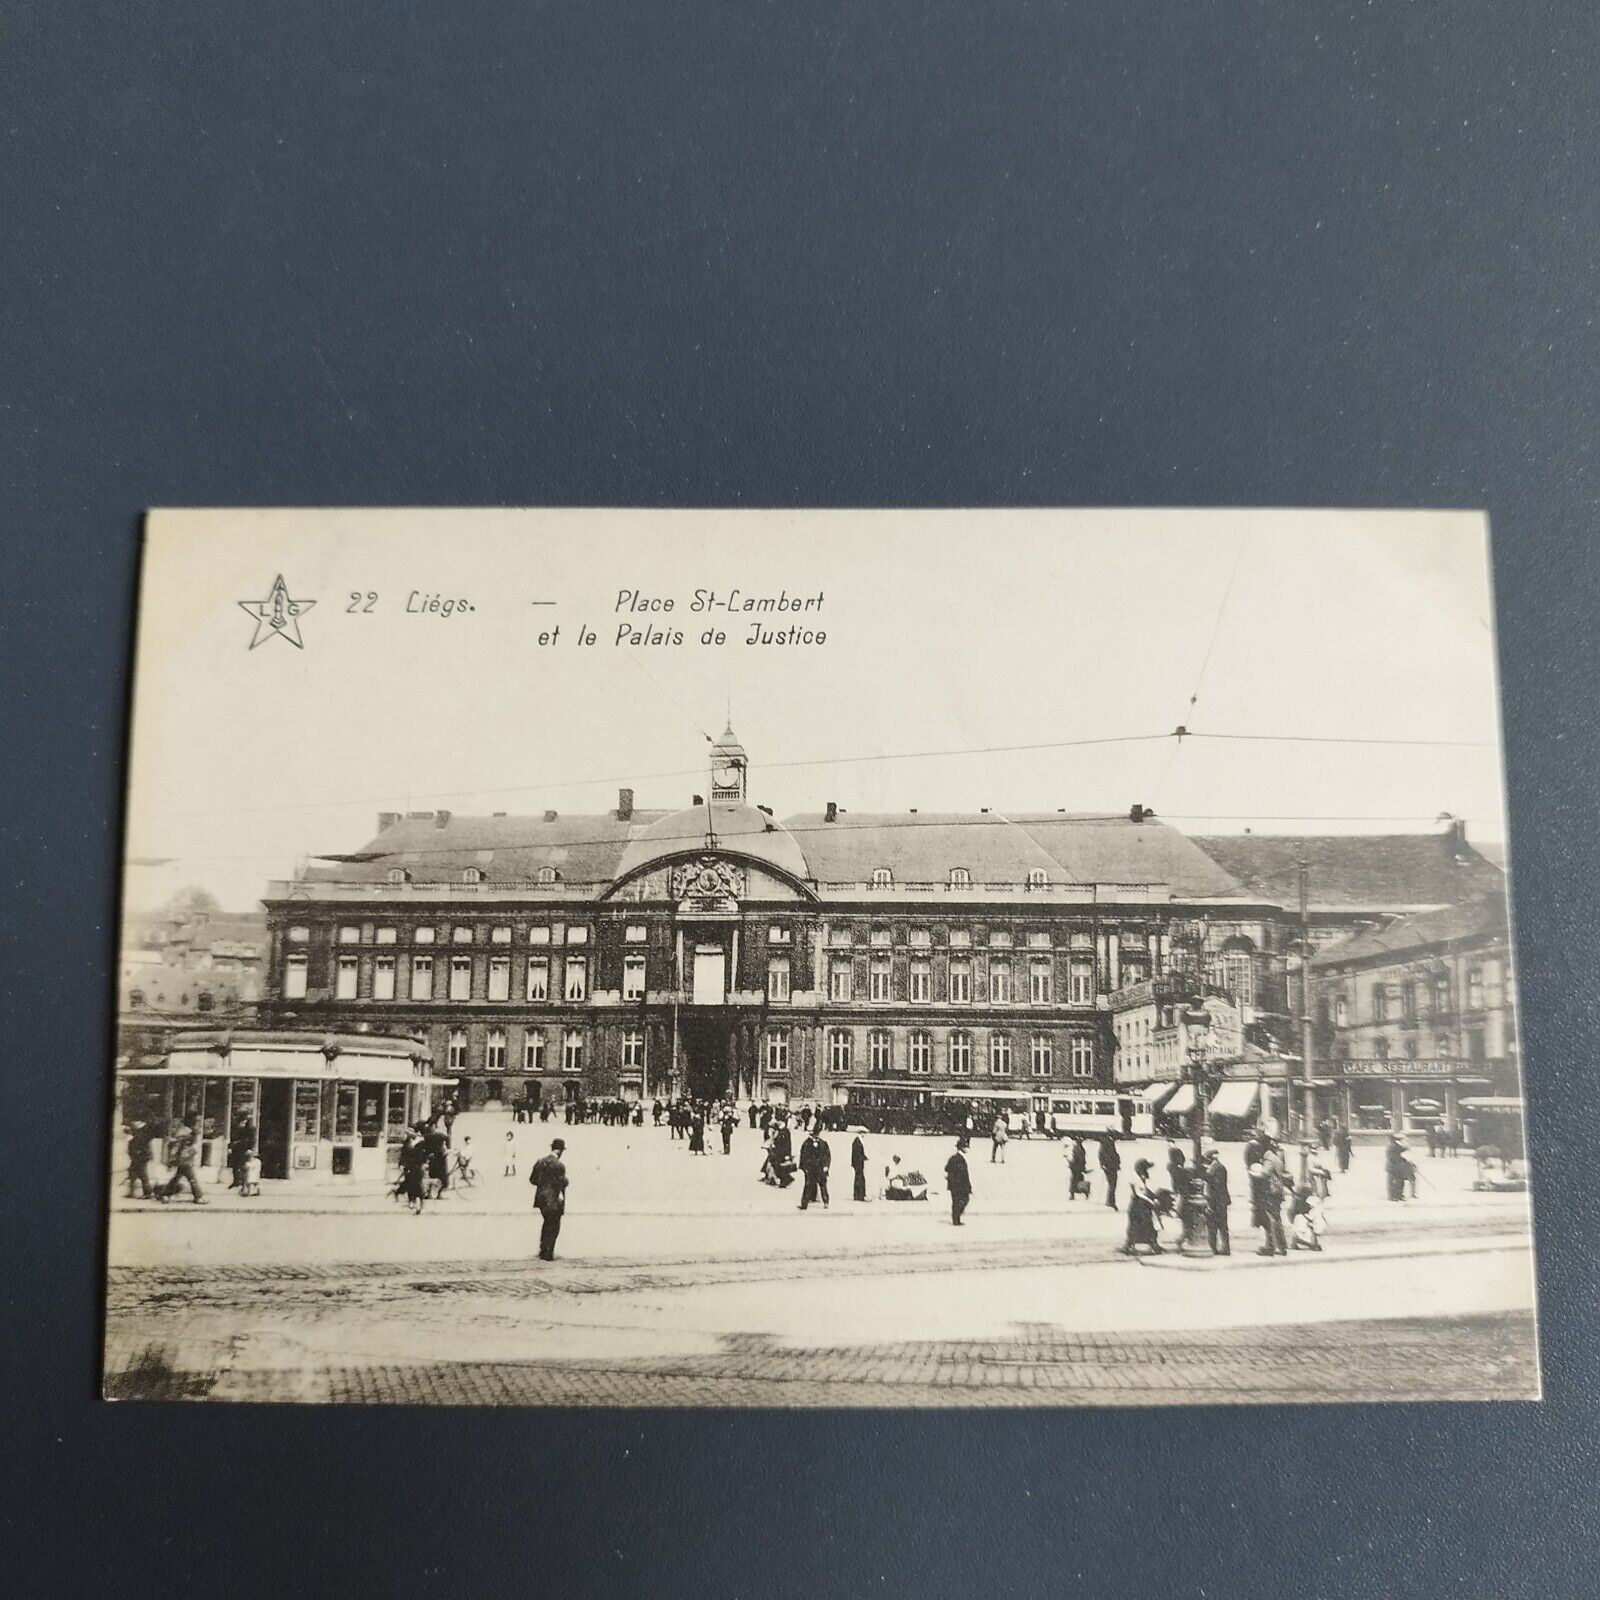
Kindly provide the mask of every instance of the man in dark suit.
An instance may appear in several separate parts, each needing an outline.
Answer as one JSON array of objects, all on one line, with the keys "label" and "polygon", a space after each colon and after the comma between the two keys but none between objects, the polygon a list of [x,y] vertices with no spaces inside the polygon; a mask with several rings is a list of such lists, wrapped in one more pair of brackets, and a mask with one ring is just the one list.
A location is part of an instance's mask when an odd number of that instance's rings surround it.
[{"label": "man in dark suit", "polygon": [[863,1140],[859,1134],[853,1140],[851,1152],[851,1163],[854,1175],[853,1188],[853,1200],[859,1202],[867,1200],[865,1175],[867,1163],[867,1157]]},{"label": "man in dark suit", "polygon": [[824,1208],[828,1207],[827,1173],[831,1162],[831,1150],[818,1131],[812,1131],[801,1145],[799,1164],[805,1180],[799,1209],[806,1210],[812,1201],[820,1198]]},{"label": "man in dark suit", "polygon": [[1202,1169],[1207,1211],[1207,1229],[1209,1246],[1214,1255],[1231,1255],[1231,1242],[1229,1228],[1229,1211],[1231,1196],[1227,1171],[1216,1151],[1212,1150],[1206,1153]]},{"label": "man in dark suit", "polygon": [[1115,1136],[1108,1130],[1099,1141],[1098,1162],[1106,1182],[1106,1205],[1112,1209],[1117,1209],[1116,1190],[1120,1169],[1121,1161]]},{"label": "man in dark suit", "polygon": [[969,1169],[965,1154],[968,1142],[965,1136],[958,1138],[955,1151],[947,1161],[945,1170],[951,1205],[952,1224],[956,1226],[963,1226],[962,1217],[972,1195],[972,1186]]},{"label": "man in dark suit", "polygon": [[563,1218],[568,1178],[562,1157],[565,1147],[564,1140],[556,1139],[552,1144],[550,1153],[535,1163],[530,1174],[530,1181],[535,1188],[534,1204],[543,1216],[540,1238],[539,1258],[547,1261],[554,1260],[554,1249]]}]

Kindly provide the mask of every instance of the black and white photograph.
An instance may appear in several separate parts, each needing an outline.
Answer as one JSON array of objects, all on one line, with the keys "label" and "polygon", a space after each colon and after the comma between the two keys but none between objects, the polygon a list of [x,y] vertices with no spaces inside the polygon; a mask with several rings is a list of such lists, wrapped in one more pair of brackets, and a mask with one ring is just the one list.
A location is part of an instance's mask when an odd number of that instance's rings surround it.
[{"label": "black and white photograph", "polygon": [[1540,1094],[1520,1055],[1488,521],[1476,512],[1248,510],[185,510],[148,516],[138,607],[112,1097],[103,1393],[118,1400],[626,1407],[1032,1407],[1533,1399],[1540,1395],[1524,1094]]}]

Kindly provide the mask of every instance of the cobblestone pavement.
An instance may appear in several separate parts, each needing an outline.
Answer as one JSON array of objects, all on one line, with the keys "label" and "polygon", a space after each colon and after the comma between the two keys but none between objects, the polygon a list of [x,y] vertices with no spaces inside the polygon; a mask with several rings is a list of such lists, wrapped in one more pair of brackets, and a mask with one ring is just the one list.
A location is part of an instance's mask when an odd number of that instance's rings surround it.
[{"label": "cobblestone pavement", "polygon": [[1485,1317],[1345,1323],[1183,1334],[1078,1334],[1047,1326],[1020,1327],[1010,1339],[922,1342],[799,1350],[774,1348],[759,1336],[728,1336],[719,1353],[670,1361],[350,1363],[242,1372],[172,1364],[182,1346],[156,1340],[132,1349],[106,1384],[111,1398],[600,1406],[898,1406],[1131,1405],[1535,1398],[1537,1390],[1530,1315],[1513,1313]]}]

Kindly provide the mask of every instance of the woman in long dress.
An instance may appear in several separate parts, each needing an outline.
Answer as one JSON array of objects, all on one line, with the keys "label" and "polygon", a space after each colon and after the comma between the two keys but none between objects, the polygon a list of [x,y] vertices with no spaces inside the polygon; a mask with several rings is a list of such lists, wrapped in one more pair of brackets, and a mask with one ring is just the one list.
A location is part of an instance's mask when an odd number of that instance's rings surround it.
[{"label": "woman in long dress", "polygon": [[428,1146],[416,1129],[408,1133],[399,1153],[401,1192],[414,1214],[421,1214],[426,1196],[426,1185],[429,1156]]},{"label": "woman in long dress", "polygon": [[1119,1249],[1122,1254],[1133,1256],[1141,1245],[1147,1247],[1152,1254],[1164,1253],[1158,1237],[1156,1225],[1156,1198],[1148,1182],[1151,1164],[1148,1160],[1142,1159],[1135,1163],[1133,1180],[1128,1194],[1127,1229],[1124,1245]]}]

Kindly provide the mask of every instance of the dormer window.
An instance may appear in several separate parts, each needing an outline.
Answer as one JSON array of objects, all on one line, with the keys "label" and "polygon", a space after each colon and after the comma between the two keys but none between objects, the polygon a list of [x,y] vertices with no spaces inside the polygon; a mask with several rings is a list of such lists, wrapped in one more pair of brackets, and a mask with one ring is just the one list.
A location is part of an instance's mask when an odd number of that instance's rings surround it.
[{"label": "dormer window", "polygon": [[392,885],[400,885],[406,882],[407,876],[405,869],[400,868],[390,868],[387,873],[387,882]]},{"label": "dormer window", "polygon": [[543,866],[538,869],[537,879],[538,885],[545,886],[553,885],[559,881],[560,874],[553,866]]},{"label": "dormer window", "polygon": [[1028,869],[1027,884],[1030,889],[1046,887],[1048,883],[1048,875],[1045,868],[1036,867]]},{"label": "dormer window", "polygon": [[885,867],[878,867],[873,869],[871,877],[871,887],[875,889],[887,889],[893,887],[893,874],[892,869]]},{"label": "dormer window", "polygon": [[952,867],[949,874],[949,888],[956,890],[964,890],[971,888],[971,877],[969,869],[962,867]]},{"label": "dormer window", "polygon": [[476,867],[467,867],[462,874],[462,883],[467,884],[479,884],[482,880],[482,870]]}]

